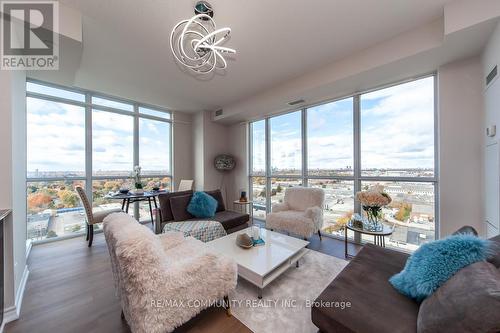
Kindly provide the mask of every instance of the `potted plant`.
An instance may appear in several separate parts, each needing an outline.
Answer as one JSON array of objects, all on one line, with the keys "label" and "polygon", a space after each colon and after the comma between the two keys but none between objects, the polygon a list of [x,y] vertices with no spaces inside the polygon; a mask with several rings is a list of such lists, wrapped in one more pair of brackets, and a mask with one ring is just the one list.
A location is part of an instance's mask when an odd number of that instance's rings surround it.
[{"label": "potted plant", "polygon": [[135,165],[134,168],[133,173],[132,171],[131,175],[134,180],[135,193],[138,194],[144,193],[143,186],[141,182],[141,168],[139,165]]}]

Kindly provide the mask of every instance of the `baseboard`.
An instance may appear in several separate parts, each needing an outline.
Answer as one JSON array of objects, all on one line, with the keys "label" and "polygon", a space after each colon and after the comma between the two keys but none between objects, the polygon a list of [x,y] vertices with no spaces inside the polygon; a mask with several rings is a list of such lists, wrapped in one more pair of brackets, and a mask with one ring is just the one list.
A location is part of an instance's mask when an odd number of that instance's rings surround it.
[{"label": "baseboard", "polygon": [[26,249],[26,258],[27,260],[29,256],[32,248],[32,242],[30,241],[27,246]]},{"label": "baseboard", "polygon": [[23,274],[22,278],[20,282],[20,285],[17,291],[15,301],[15,305],[4,309],[4,316],[2,325],[0,328],[0,333],[2,333],[5,325],[6,324],[19,318],[23,299],[26,286],[29,275],[28,267],[26,264]]}]

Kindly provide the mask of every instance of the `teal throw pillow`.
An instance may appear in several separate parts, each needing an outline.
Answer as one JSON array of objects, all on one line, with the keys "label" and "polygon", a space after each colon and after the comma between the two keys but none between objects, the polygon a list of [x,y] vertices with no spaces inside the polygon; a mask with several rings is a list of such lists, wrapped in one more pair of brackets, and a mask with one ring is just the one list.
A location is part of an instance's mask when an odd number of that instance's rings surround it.
[{"label": "teal throw pillow", "polygon": [[489,247],[491,242],[471,235],[458,234],[424,244],[409,257],[403,270],[389,279],[392,286],[402,294],[419,302],[430,295],[456,273],[461,269],[473,263],[485,260],[488,256],[490,252]]},{"label": "teal throw pillow", "polygon": [[189,204],[188,203],[187,211],[194,216],[200,218],[209,218],[214,216],[217,208],[218,203],[216,199],[204,192],[194,192]]}]

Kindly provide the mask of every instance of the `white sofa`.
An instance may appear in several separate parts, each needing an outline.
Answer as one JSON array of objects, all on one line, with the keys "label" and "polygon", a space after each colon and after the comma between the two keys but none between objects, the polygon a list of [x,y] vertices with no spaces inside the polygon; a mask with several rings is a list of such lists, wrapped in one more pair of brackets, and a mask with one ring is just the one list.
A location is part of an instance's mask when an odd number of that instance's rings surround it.
[{"label": "white sofa", "polygon": [[323,218],[324,192],[321,188],[294,187],[286,189],[285,195],[283,203],[275,204],[272,207],[272,213],[269,213],[266,218],[266,228],[274,230],[284,231],[301,236],[305,239],[311,237],[313,233],[317,232],[321,240],[321,229],[323,225]]},{"label": "white sofa", "polygon": [[237,267],[235,261],[209,252],[205,244],[191,237],[184,238],[182,233],[174,232],[157,235],[125,213],[114,213],[104,218],[104,232],[110,254],[116,290],[121,302],[124,317],[127,321],[133,333],[151,333],[170,332],[184,323],[212,304],[223,299],[227,302],[227,294],[237,286]]}]

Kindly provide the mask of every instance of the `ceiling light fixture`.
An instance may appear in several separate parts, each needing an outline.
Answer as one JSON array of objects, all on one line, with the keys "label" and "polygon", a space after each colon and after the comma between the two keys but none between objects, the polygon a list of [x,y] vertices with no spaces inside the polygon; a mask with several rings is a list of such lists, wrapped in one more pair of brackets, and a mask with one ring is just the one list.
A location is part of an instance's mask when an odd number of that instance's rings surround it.
[{"label": "ceiling light fixture", "polygon": [[237,53],[234,49],[221,46],[229,37],[231,30],[229,27],[217,29],[213,16],[213,11],[211,5],[205,1],[198,1],[195,6],[195,14],[192,18],[180,21],[172,30],[170,38],[170,44],[171,50],[175,58],[179,63],[195,73],[202,74],[207,74],[218,69],[226,69],[227,63],[223,56],[224,53],[231,54]]}]

